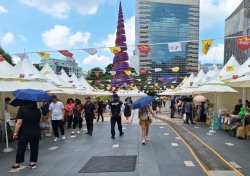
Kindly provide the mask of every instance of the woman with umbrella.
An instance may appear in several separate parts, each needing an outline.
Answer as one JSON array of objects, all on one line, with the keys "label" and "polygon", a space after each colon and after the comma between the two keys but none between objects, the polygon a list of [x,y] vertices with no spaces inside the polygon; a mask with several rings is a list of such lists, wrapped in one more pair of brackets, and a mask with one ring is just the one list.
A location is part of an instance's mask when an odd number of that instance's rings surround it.
[{"label": "woman with umbrella", "polygon": [[28,144],[29,142],[30,146],[30,164],[27,166],[31,168],[36,168],[36,164],[38,157],[39,140],[41,137],[40,124],[41,112],[37,107],[37,106],[36,102],[28,100],[24,100],[23,102],[23,106],[19,111],[17,117],[17,121],[15,131],[13,137],[15,139],[19,139],[18,143],[18,147],[16,155],[16,160],[15,165],[12,166],[12,169],[19,170],[20,168],[20,163],[24,162],[25,151]]},{"label": "woman with umbrella", "polygon": [[139,123],[142,129],[142,143],[144,146],[147,139],[147,141],[149,140],[148,136],[149,130],[149,126],[152,122],[152,120],[149,115],[149,112],[155,119],[156,117],[150,108],[149,104],[154,101],[154,97],[150,96],[145,96],[147,97],[143,97],[134,102],[132,106],[133,109],[139,109],[139,117],[140,121]]}]

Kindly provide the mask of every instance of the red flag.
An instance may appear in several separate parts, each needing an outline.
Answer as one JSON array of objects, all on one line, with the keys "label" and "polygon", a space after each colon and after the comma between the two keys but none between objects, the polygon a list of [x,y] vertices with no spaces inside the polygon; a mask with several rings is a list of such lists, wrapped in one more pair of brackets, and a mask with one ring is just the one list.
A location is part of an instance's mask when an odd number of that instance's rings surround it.
[{"label": "red flag", "polygon": [[65,56],[70,57],[72,57],[74,55],[67,50],[60,50],[57,52],[59,52]]},{"label": "red flag", "polygon": [[249,47],[250,49],[250,36],[245,36],[241,37],[238,37],[237,42],[237,46],[239,50],[244,51],[248,49]]},{"label": "red flag", "polygon": [[3,62],[5,60],[3,56],[1,54],[0,56],[0,62]]},{"label": "red flag", "polygon": [[139,48],[140,53],[147,54],[149,53],[151,49],[149,45],[138,45],[138,50]]}]

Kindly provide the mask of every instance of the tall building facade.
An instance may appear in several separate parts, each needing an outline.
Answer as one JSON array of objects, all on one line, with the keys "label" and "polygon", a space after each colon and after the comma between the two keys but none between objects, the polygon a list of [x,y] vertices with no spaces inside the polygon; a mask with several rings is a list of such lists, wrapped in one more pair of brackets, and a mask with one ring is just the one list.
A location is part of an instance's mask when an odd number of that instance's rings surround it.
[{"label": "tall building facade", "polygon": [[[225,65],[232,55],[234,55],[239,64],[243,64],[247,59],[250,55],[249,49],[243,52],[238,49],[237,46],[237,36],[241,36],[250,35],[250,0],[243,0],[242,2],[235,10],[225,21],[225,33],[224,48],[225,46],[224,53],[224,63]],[[236,37],[236,38],[229,38],[231,37]]]},{"label": "tall building facade", "polygon": [[61,71],[63,68],[65,72],[66,72],[68,76],[71,76],[74,72],[78,78],[82,75],[82,68],[80,67],[78,67],[78,65],[75,61],[74,59],[65,59],[61,60],[52,58],[41,59],[40,67],[42,67],[46,64],[44,63],[48,63],[50,66],[56,73]]},{"label": "tall building facade", "polygon": [[[192,73],[198,73],[198,62],[199,40],[199,9],[200,4],[199,0],[137,0],[135,28],[136,28],[136,45],[150,44],[151,51],[147,54],[141,54],[137,48],[135,52],[139,61],[139,68],[149,70],[149,75],[153,80],[155,82],[160,80],[165,85],[179,84],[184,77]],[[167,44],[160,44],[163,43],[167,43],[170,42],[181,42],[182,51],[176,52],[169,52]],[[173,72],[171,68],[179,66],[179,72]],[[161,68],[162,71],[155,72],[156,68]]]}]

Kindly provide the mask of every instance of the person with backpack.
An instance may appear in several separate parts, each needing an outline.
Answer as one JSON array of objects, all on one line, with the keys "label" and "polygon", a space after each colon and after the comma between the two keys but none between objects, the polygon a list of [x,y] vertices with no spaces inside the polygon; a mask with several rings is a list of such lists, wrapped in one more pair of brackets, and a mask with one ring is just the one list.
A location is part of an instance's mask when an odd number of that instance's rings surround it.
[{"label": "person with backpack", "polygon": [[95,104],[91,102],[91,97],[86,97],[88,98],[84,98],[86,99],[86,103],[83,106],[83,112],[85,113],[85,117],[87,128],[87,132],[84,134],[90,134],[88,135],[92,136],[93,130],[93,121],[96,116],[96,109]]},{"label": "person with backpack", "polygon": [[83,120],[82,116],[83,118],[83,109],[84,109],[80,99],[76,99],[75,101],[75,105],[73,109],[73,113],[74,117],[73,120],[73,131],[71,133],[73,136],[75,133],[75,129],[77,125],[79,126],[79,130],[76,132],[79,134],[82,127]]},{"label": "person with backpack", "polygon": [[104,105],[105,106],[103,102],[100,98],[101,97],[97,97],[97,107],[98,105],[97,110],[97,117],[98,115],[97,119],[97,123],[99,120],[101,115],[102,119],[102,122],[104,122],[103,109]]},{"label": "person with backpack", "polygon": [[193,104],[191,100],[188,100],[186,104],[185,105],[186,120],[186,124],[189,124],[189,118],[191,122],[193,124],[195,124],[193,121]]},{"label": "person with backpack", "polygon": [[120,137],[124,135],[124,132],[122,130],[121,118],[121,114],[125,107],[123,103],[120,100],[119,96],[116,94],[113,95],[113,100],[111,101],[107,107],[107,109],[110,113],[111,117],[111,138],[114,139],[115,139],[115,125],[117,122],[119,132],[121,133],[119,135]]},{"label": "person with backpack", "polygon": [[125,99],[125,102],[124,107],[125,105],[124,112],[124,116],[126,117],[127,121],[128,119],[131,115],[131,105],[133,105],[129,102],[131,102],[129,97]]},{"label": "person with backpack", "polygon": [[146,140],[149,141],[148,135],[149,131],[149,126],[152,122],[152,120],[149,115],[149,112],[155,119],[156,117],[150,108],[150,106],[148,105],[139,109],[139,117],[140,121],[139,123],[142,129],[142,144],[145,145]]}]

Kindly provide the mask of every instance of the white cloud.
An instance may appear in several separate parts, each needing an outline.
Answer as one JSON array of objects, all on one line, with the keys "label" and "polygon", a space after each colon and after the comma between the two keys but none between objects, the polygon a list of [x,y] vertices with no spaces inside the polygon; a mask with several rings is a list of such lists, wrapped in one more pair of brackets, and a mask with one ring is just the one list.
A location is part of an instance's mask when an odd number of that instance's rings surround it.
[{"label": "white cloud", "polygon": [[3,13],[8,13],[8,10],[6,9],[1,5],[0,6],[0,14]]},{"label": "white cloud", "polygon": [[223,63],[224,61],[224,44],[220,43],[218,43],[217,46],[212,46],[209,50],[207,54],[207,55],[202,54],[201,52],[199,56],[199,61],[202,63]]},{"label": "white cloud", "polygon": [[103,55],[99,56],[97,55],[99,54],[94,54],[96,55],[88,55],[88,57],[84,58],[82,62],[83,65],[87,65],[95,67],[97,66],[105,68],[103,67],[105,67],[109,64],[113,62],[112,61],[109,57]]},{"label": "white cloud", "polygon": [[94,14],[98,11],[98,7],[104,3],[107,2],[112,1],[110,0],[94,0],[90,1],[84,0],[52,0],[54,1],[48,0],[20,0],[20,2],[26,5],[37,8],[41,11],[45,13],[49,14],[57,18],[64,19],[68,18],[69,14],[70,14],[71,10],[75,10],[81,14],[84,15],[90,15]]},{"label": "white cloud", "polygon": [[70,28],[66,26],[56,25],[54,28],[44,32],[43,34],[42,32],[42,39],[46,46],[47,46],[54,49],[62,49],[75,47],[79,45],[79,44],[82,46],[87,43],[92,33],[86,32],[83,33],[79,31],[75,33],[72,33]]},{"label": "white cloud", "polygon": [[18,35],[21,41],[26,42],[27,42],[27,38],[23,35],[20,34]]},{"label": "white cloud", "polygon": [[8,32],[5,34],[4,35],[1,39],[1,45],[7,45],[12,43],[14,39],[14,34],[10,32]]},{"label": "white cloud", "polygon": [[206,28],[210,28],[219,23],[224,23],[225,19],[231,14],[242,1],[243,0],[201,0],[200,3],[200,25],[202,30]]},{"label": "white cloud", "polygon": [[[134,45],[135,43],[135,16],[132,16],[132,17],[126,20],[124,24],[125,26],[126,42],[128,46],[130,45]],[[101,43],[99,44],[97,44],[97,46],[108,47],[115,46],[116,32],[114,34],[110,34],[108,35],[106,40],[101,41]],[[132,47],[128,47],[128,52],[129,56],[131,56],[133,52],[134,48],[134,46],[130,46]],[[105,49],[108,51],[109,51],[109,49]]]}]

